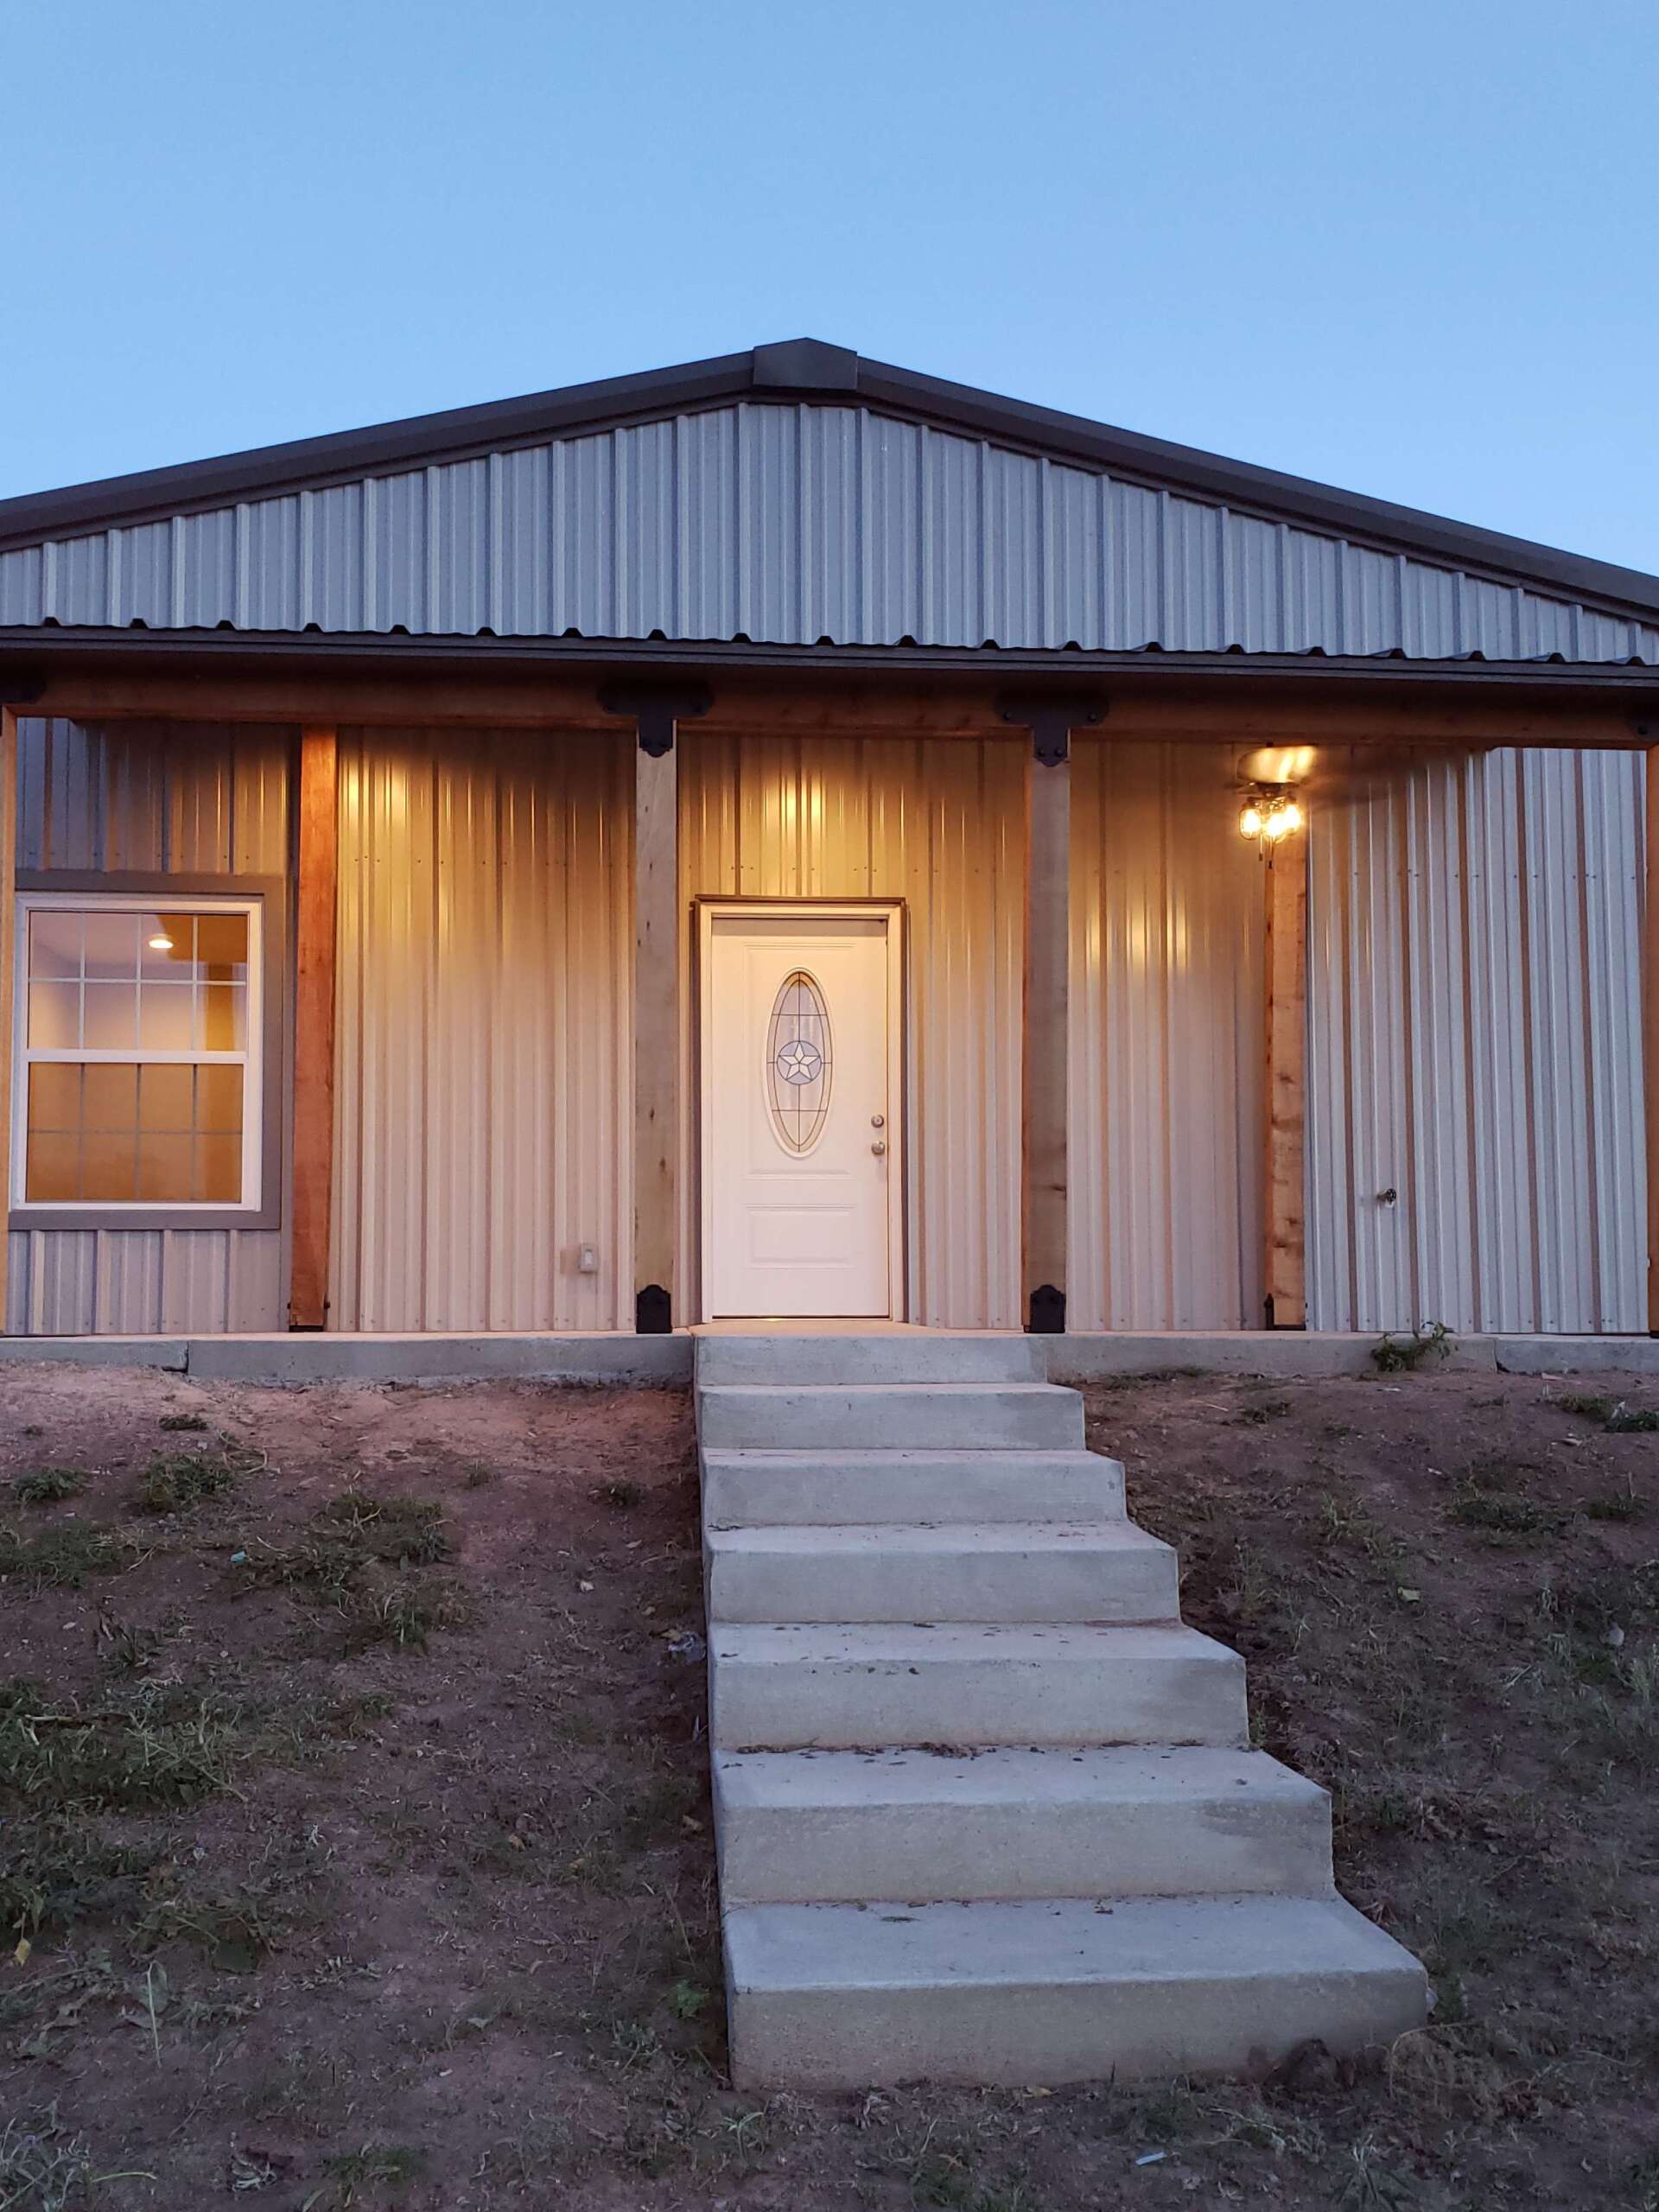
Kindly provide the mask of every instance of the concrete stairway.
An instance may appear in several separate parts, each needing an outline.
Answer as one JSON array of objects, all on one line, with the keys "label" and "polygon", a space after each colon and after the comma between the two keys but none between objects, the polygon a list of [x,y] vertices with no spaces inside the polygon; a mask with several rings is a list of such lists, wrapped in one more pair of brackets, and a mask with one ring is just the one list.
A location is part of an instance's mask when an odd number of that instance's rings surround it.
[{"label": "concrete stairway", "polygon": [[912,2079],[1022,2085],[1263,2069],[1313,2037],[1342,2054],[1383,2044],[1427,2017],[1422,1968],[1335,1893],[1325,1793],[1249,1746],[1243,1664],[1233,1652],[1180,1624],[1175,1554],[1125,1518],[1121,1466],[1084,1451],[1079,1396],[1046,1384],[1039,1339],[922,1333],[698,1338],[696,1374],[709,1608],[712,1758],[734,2079],[742,2086],[861,2087]]}]

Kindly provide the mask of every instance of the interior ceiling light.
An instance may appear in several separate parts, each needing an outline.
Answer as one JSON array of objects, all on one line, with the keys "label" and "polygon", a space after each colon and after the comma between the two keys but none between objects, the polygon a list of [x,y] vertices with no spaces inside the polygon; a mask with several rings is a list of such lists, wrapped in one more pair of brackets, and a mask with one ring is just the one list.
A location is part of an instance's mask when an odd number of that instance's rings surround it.
[{"label": "interior ceiling light", "polygon": [[1238,830],[1244,837],[1255,839],[1263,845],[1274,844],[1304,826],[1305,814],[1299,802],[1284,789],[1260,789],[1248,795],[1238,816]]},{"label": "interior ceiling light", "polygon": [[149,948],[154,950],[166,952],[175,950],[175,941],[165,931],[162,931],[148,938]]}]

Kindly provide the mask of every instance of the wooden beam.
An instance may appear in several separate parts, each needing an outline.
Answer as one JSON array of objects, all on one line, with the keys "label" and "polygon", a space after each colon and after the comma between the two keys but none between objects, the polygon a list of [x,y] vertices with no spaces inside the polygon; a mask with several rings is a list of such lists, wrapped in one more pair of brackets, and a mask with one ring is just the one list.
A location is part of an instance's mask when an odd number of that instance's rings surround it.
[{"label": "wooden beam", "polygon": [[[599,708],[592,675],[487,676],[432,671],[362,675],[293,672],[192,675],[127,670],[54,675],[30,713],[85,720],[142,719],[474,728],[483,726],[618,733],[618,720]],[[1395,693],[1317,698],[1244,679],[1231,690],[1212,678],[1203,690],[1151,686],[1121,675],[1110,679],[1112,740],[1357,746],[1645,747],[1626,703],[1511,697],[1496,686],[1489,699],[1437,698],[1410,684]],[[1007,734],[992,683],[838,680],[830,671],[805,671],[790,682],[723,679],[705,727],[717,733],[974,738]]]},{"label": "wooden beam", "polygon": [[679,1119],[679,900],[677,878],[677,745],[653,753],[636,741],[634,824],[633,1131],[635,1326],[640,1333],[666,1333],[672,1326],[677,1268]]},{"label": "wooden beam", "polygon": [[1033,757],[1027,765],[1024,998],[1022,1041],[1022,1296],[1028,1329],[1048,1334],[1065,1329],[1067,1277],[1070,884],[1070,758],[1048,765]]},{"label": "wooden beam", "polygon": [[1306,1325],[1305,1181],[1306,1009],[1307,831],[1297,830],[1268,849],[1266,859],[1266,1025],[1265,1290],[1268,1325],[1296,1329]]},{"label": "wooden beam", "polygon": [[332,1217],[337,873],[337,732],[332,726],[307,726],[301,731],[298,792],[296,929],[289,1327],[320,1330],[327,1325]]},{"label": "wooden beam", "polygon": [[1647,1313],[1649,1334],[1659,1335],[1659,745],[1649,748],[1646,756],[1645,866],[1643,948],[1644,1030],[1644,1079],[1648,1241]]},{"label": "wooden beam", "polygon": [[[0,1173],[3,1173],[8,1214],[11,1198],[11,1132],[15,1008],[14,980],[16,963],[15,886],[17,833],[17,717],[11,709],[0,707]],[[5,1332],[9,1282],[9,1234],[0,1221],[0,1334]]]}]

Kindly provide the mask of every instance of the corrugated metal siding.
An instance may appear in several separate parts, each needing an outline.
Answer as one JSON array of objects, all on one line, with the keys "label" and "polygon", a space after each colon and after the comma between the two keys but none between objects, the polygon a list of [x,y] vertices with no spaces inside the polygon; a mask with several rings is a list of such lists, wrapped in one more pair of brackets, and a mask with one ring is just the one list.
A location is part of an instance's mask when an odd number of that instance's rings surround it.
[{"label": "corrugated metal siding", "polygon": [[[906,900],[907,936],[906,1080],[909,1137],[909,1317],[931,1325],[971,1328],[1019,1325],[1020,1033],[1023,944],[1023,752],[1019,744],[772,738],[720,739],[688,732],[681,741],[681,882],[685,897],[890,898]],[[693,1160],[687,1138],[682,1250],[696,1252]],[[693,1097],[689,946],[683,1071],[686,1098]]]},{"label": "corrugated metal siding", "polygon": [[1236,786],[1231,747],[1194,745],[1127,745],[1073,741],[1070,1272],[1068,1319],[1073,1328],[1142,1330],[1259,1327],[1262,1312],[1261,1195],[1264,1105],[1263,894],[1260,861],[1234,828]]},{"label": "corrugated metal siding", "polygon": [[1640,1001],[1643,764],[1640,755],[1506,751],[1400,771],[1313,817],[1310,908],[1309,1209],[1310,1323],[1325,1328],[1398,1329],[1436,1320],[1463,1329],[1560,1332],[1640,1331],[1646,1327],[1645,1169]]},{"label": "corrugated metal siding", "polygon": [[[278,728],[85,723],[35,718],[19,720],[18,865],[21,869],[287,876],[289,866],[289,779],[294,734]],[[29,1231],[10,1235],[6,1330],[13,1334],[194,1333],[278,1329],[286,1321],[283,1231]]]},{"label": "corrugated metal siding", "polygon": [[1132,650],[1153,641],[1171,651],[1324,652],[1521,658],[1559,651],[1570,660],[1659,659],[1659,628],[1468,572],[852,405],[752,402],[136,524],[0,554],[0,622],[290,630],[556,636],[851,643]]},{"label": "corrugated metal siding", "polygon": [[18,867],[22,869],[284,876],[289,863],[289,792],[294,733],[278,728],[125,721],[96,724],[35,718],[19,720]]},{"label": "corrugated metal siding", "polygon": [[[484,731],[342,732],[340,740],[335,1199],[330,1325],[367,1330],[607,1329],[632,1324],[629,1164],[630,760],[626,745]],[[577,1245],[597,1246],[599,1273],[577,1272]]]}]

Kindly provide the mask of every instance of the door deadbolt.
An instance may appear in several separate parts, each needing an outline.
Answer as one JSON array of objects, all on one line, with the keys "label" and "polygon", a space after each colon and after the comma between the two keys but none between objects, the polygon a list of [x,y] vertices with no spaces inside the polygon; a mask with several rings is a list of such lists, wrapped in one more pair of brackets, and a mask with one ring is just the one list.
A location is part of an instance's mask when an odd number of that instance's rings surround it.
[{"label": "door deadbolt", "polygon": [[879,1129],[885,1126],[885,1116],[878,1112],[871,1116],[871,1126]]}]

